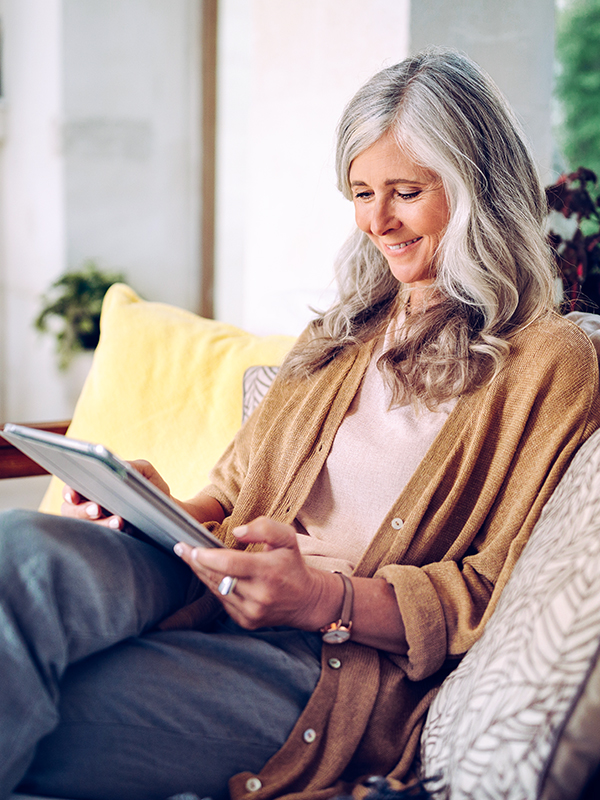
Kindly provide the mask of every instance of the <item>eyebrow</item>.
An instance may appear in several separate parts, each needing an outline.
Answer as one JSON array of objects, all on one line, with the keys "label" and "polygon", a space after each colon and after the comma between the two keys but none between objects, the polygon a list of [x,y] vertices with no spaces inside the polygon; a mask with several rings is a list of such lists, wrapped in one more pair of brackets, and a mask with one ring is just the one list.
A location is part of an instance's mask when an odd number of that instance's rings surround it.
[{"label": "eyebrow", "polygon": [[[384,184],[386,186],[392,186],[401,183],[417,185],[424,185],[424,182],[418,180],[413,178],[412,179],[402,178],[395,179],[390,179],[385,181]],[[365,186],[369,185],[365,182],[360,180],[356,180],[351,182],[351,186]]]}]

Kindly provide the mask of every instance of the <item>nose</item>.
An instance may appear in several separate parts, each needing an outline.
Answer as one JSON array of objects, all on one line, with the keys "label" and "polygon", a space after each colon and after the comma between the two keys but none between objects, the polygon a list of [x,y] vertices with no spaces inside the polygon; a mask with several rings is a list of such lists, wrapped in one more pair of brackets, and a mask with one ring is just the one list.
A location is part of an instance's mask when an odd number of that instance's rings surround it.
[{"label": "nose", "polygon": [[402,224],[396,215],[388,200],[384,198],[376,200],[372,207],[372,214],[370,222],[371,231],[374,235],[381,236],[385,235],[389,231],[398,229]]}]

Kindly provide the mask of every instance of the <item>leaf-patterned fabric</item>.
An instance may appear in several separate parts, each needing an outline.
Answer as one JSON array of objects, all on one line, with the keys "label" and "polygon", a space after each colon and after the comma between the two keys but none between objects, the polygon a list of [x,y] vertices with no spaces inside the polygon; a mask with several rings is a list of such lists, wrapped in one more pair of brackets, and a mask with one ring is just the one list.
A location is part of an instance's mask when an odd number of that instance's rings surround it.
[{"label": "leaf-patterned fabric", "polygon": [[246,370],[243,377],[243,411],[242,420],[244,423],[264,397],[277,374],[279,368],[275,366],[253,366]]},{"label": "leaf-patterned fabric", "polygon": [[600,431],[584,444],[546,506],[483,635],[443,685],[430,710],[421,741],[422,776],[431,780],[428,786],[437,800],[524,800],[556,797],[555,786],[561,786],[561,799],[577,798],[590,774],[600,761],[600,750],[591,748],[585,730],[600,731],[600,707],[593,691],[586,691],[589,677],[596,680],[600,640]]}]

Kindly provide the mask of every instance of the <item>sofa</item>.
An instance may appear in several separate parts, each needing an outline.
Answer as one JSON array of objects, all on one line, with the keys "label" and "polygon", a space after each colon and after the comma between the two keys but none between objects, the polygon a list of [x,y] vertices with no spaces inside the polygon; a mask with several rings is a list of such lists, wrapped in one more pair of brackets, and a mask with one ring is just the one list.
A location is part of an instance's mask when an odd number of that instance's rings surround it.
[{"label": "sofa", "polygon": [[[600,430],[579,450],[539,520],[482,638],[444,682],[429,712],[421,739],[419,769],[426,786],[438,800],[560,800],[599,798],[600,730]],[[69,428],[69,436],[103,443],[123,458],[148,458],[165,477],[175,496],[189,497],[207,482],[208,472],[245,417],[263,397],[294,338],[282,336],[257,337],[225,323],[203,319],[181,309],[141,300],[130,288],[119,283],[110,289],[103,304],[100,343]],[[48,513],[60,513],[61,484],[53,478],[40,509]]]}]

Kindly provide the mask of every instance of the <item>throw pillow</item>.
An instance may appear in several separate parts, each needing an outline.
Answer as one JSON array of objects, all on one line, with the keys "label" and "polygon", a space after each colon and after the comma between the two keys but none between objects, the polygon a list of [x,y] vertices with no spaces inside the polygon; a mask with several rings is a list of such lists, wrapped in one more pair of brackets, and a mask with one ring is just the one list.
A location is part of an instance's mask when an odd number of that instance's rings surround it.
[{"label": "throw pillow", "polygon": [[[160,303],[142,301],[128,286],[118,284],[111,287],[103,303],[100,341],[68,431],[68,436],[103,444],[124,459],[144,458],[153,463],[166,480],[175,496],[184,499],[192,496],[208,483],[208,473],[242,423],[243,375],[249,367],[257,365],[278,365],[295,341],[291,336],[255,336],[226,323],[201,318],[190,312]],[[51,513],[60,512],[62,484],[54,478],[40,508]]]}]

